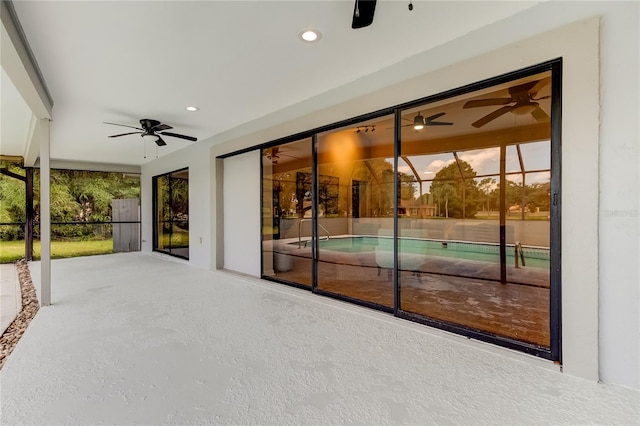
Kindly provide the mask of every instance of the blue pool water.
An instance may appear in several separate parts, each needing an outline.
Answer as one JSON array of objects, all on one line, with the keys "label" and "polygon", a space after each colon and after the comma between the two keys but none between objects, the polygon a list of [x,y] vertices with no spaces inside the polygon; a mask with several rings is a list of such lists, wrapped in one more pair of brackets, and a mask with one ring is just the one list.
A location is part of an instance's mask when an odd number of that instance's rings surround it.
[{"label": "blue pool water", "polygon": [[[464,242],[401,238],[399,242],[399,249],[401,253],[423,254],[423,255],[499,263],[499,248],[498,244]],[[348,253],[358,253],[375,251],[377,246],[381,246],[386,250],[393,251],[393,240],[388,237],[351,236],[353,237],[335,237],[328,240],[321,240],[319,244],[320,250],[334,251]],[[527,267],[549,268],[549,249],[537,247],[522,247]],[[514,246],[507,246],[507,265],[514,265]]]}]

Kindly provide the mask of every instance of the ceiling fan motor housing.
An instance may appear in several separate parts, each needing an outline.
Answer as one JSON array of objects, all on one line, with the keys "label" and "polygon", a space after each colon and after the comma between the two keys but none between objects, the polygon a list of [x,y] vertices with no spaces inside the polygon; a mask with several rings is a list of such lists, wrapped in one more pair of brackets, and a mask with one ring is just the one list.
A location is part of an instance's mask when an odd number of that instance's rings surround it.
[{"label": "ceiling fan motor housing", "polygon": [[157,120],[149,119],[142,119],[141,118],[140,123],[143,129],[148,130],[146,129],[151,129],[161,124],[161,122]]}]

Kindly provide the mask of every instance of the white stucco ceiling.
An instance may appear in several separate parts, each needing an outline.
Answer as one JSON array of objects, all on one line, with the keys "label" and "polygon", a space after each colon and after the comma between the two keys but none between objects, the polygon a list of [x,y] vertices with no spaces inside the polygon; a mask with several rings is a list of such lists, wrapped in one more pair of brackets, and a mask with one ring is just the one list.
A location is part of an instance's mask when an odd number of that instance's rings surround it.
[{"label": "white stucco ceiling", "polygon": [[[57,159],[125,164],[143,164],[142,141],[138,134],[110,140],[109,135],[123,133],[128,129],[102,124],[108,121],[137,126],[140,118],[157,119],[174,127],[174,132],[195,136],[202,140],[333,89],[531,7],[539,2],[431,1],[413,1],[414,11],[408,11],[408,1],[378,1],[373,25],[363,29],[351,30],[353,1],[105,1],[13,1],[24,31],[54,100],[53,119],[51,130],[51,157]],[[303,44],[298,37],[299,30],[310,27],[320,30],[323,38],[317,43]],[[193,142],[166,137],[168,145],[158,150],[160,156],[182,148]],[[201,110],[194,113],[185,111],[186,105],[197,105]]]}]

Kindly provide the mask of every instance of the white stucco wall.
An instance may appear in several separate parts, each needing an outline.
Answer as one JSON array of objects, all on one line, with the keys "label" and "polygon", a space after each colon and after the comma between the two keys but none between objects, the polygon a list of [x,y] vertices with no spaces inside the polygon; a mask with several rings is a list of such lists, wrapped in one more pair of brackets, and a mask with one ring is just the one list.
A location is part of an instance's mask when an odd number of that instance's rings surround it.
[{"label": "white stucco wall", "polygon": [[[635,2],[564,2],[548,1],[503,21],[493,24],[336,89],[232,130],[143,167],[143,214],[147,221],[143,228],[144,249],[150,250],[150,173],[166,172],[186,166],[199,170],[212,180],[196,184],[201,203],[192,209],[191,233],[210,231],[213,247],[209,241],[191,247],[191,263],[207,267],[220,267],[226,259],[218,235],[223,235],[223,223],[217,215],[223,211],[221,194],[215,193],[223,176],[216,167],[216,156],[354,116],[433,94],[563,56],[563,112],[562,181],[563,185],[562,246],[563,368],[567,374],[640,388],[640,350],[638,210],[639,177],[638,122],[638,28],[639,4]],[[210,149],[210,157],[203,161],[205,149]],[[190,197],[197,190],[190,185]]]},{"label": "white stucco wall", "polygon": [[223,268],[248,274],[253,276],[260,277],[261,254],[260,219],[261,208],[260,203],[260,152],[257,150],[228,158],[224,160],[223,188],[223,207],[224,257]]},{"label": "white stucco wall", "polygon": [[640,91],[640,33],[639,29],[640,3],[636,1],[623,5],[619,3],[609,6],[610,12],[602,19],[600,56],[601,86],[600,95],[601,109],[600,113],[599,212],[599,283],[601,379],[606,382],[620,383],[635,388],[640,388],[640,217],[640,152],[639,131],[640,111],[639,107]]},{"label": "white stucco wall", "polygon": [[209,207],[211,203],[210,191],[211,181],[211,172],[208,146],[195,144],[190,147],[176,152],[168,156],[157,159],[142,166],[141,175],[141,205],[142,227],[142,251],[152,252],[153,242],[153,210],[152,177],[187,167],[189,171],[189,263],[195,266],[210,269],[211,235],[211,224]]}]

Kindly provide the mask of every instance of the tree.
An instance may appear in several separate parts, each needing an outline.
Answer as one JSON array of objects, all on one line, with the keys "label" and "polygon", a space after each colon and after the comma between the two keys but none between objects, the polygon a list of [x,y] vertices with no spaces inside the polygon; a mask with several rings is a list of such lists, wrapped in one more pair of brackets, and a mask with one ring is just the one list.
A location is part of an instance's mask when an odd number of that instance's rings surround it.
[{"label": "tree", "polygon": [[[112,219],[111,200],[119,198],[139,198],[140,188],[139,179],[117,173],[95,172],[67,170],[51,170],[50,181],[50,196],[51,218],[52,222],[107,222]],[[25,182],[1,174],[0,179],[0,221],[7,223],[22,223],[26,220],[25,203]],[[92,227],[80,227],[76,225],[55,225],[52,229],[53,234],[61,237],[91,235],[93,231]],[[40,174],[37,168],[34,173],[34,209],[35,221],[39,222],[40,198]],[[7,164],[7,169],[16,174],[25,175],[24,169],[15,164]],[[22,233],[9,235],[3,231],[2,238],[22,238]]]},{"label": "tree", "polygon": [[444,206],[444,217],[465,218],[474,217],[477,211],[477,206],[479,198],[479,193],[475,179],[476,173],[470,165],[470,164],[462,160],[458,160],[441,169],[435,176],[431,186],[431,192],[434,197],[434,201],[440,205]]},{"label": "tree", "polygon": [[[24,222],[26,217],[25,212],[25,184],[20,180],[0,173],[0,222],[6,223],[17,222]],[[18,175],[25,176],[25,171],[14,163],[9,163],[1,165],[10,172]]]},{"label": "tree", "polygon": [[479,182],[478,187],[479,191],[483,196],[483,211],[490,211],[496,209],[497,200],[495,190],[497,186],[497,181],[493,178],[484,178]]},{"label": "tree", "polygon": [[534,183],[530,185],[527,185],[526,196],[527,194],[527,205],[530,212],[535,212],[538,208],[542,211],[550,211],[550,185],[549,181],[544,183]]}]

